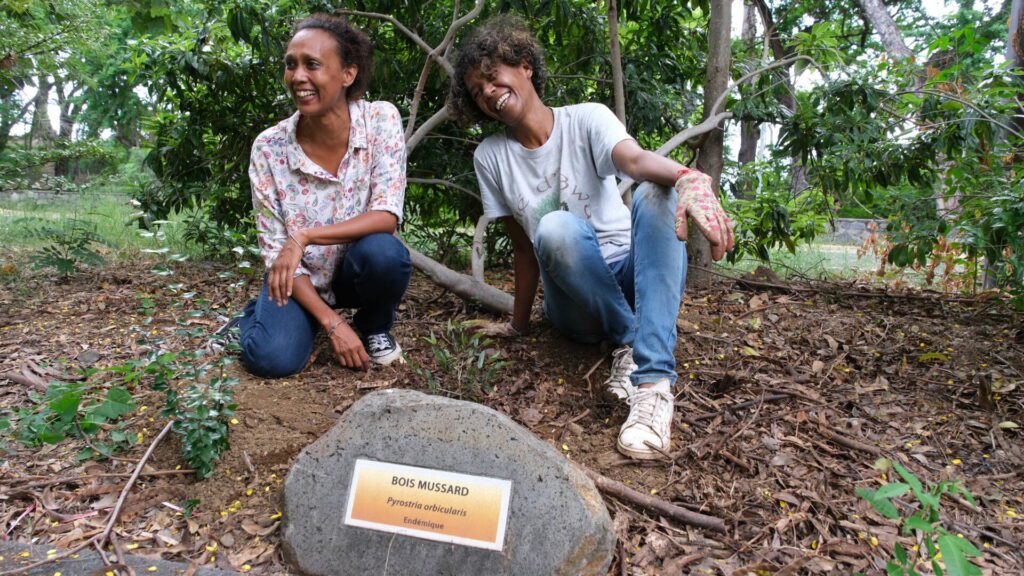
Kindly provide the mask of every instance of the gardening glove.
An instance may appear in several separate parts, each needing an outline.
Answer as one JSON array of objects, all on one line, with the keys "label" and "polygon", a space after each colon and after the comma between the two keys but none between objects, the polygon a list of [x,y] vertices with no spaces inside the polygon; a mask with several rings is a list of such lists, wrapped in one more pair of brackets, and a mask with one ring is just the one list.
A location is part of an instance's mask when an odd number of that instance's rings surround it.
[{"label": "gardening glove", "polygon": [[687,215],[691,218],[700,231],[708,240],[711,245],[712,259],[717,262],[729,251],[733,249],[734,239],[731,221],[725,213],[716,195],[712,189],[712,181],[709,176],[696,170],[682,168],[677,174],[677,180],[674,186],[678,196],[675,215],[676,233],[679,240],[687,240]]}]

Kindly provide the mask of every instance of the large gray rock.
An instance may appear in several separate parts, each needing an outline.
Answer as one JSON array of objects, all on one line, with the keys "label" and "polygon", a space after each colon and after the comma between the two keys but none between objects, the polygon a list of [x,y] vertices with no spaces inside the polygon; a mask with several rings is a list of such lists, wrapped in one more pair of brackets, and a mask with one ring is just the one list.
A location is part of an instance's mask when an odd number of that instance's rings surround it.
[{"label": "large gray rock", "polygon": [[[329,432],[300,453],[287,478],[284,491],[285,526],[283,540],[286,555],[297,569],[315,576],[369,574],[443,576],[513,575],[517,576],[604,575],[610,565],[615,540],[609,515],[597,490],[582,471],[542,441],[504,415],[478,404],[438,397],[407,390],[386,390],[372,393],[355,403]],[[343,522],[354,463],[359,458],[511,480],[512,491],[503,552],[499,552],[347,526]]]}]

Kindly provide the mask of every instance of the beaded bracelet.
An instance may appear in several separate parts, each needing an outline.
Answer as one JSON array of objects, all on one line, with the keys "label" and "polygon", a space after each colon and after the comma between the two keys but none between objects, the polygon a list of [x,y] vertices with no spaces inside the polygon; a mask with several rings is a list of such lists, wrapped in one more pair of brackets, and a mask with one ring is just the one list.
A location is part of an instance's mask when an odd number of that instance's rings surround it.
[{"label": "beaded bracelet", "polygon": [[344,320],[340,319],[335,322],[327,332],[327,339],[331,338],[336,329],[344,322],[342,321]]}]

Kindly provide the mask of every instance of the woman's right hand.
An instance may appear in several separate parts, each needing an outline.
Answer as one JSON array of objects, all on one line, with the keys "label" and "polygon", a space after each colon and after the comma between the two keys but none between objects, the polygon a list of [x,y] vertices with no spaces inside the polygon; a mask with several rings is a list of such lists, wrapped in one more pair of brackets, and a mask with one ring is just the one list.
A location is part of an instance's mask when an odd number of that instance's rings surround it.
[{"label": "woman's right hand", "polygon": [[279,252],[268,273],[267,283],[269,298],[274,301],[280,306],[284,306],[292,294],[295,273],[302,259],[304,250],[293,236],[289,236]]},{"label": "woman's right hand", "polygon": [[339,317],[335,321],[335,325],[329,336],[330,343],[341,365],[352,369],[367,370],[369,366],[369,357],[362,342],[358,336],[346,322]]}]

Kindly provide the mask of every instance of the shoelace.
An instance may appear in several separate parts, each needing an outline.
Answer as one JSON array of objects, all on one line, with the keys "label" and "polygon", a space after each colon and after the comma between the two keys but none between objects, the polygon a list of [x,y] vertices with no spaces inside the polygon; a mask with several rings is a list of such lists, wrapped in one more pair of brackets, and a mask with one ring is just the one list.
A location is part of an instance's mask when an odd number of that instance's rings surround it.
[{"label": "shoelace", "polygon": [[641,388],[636,391],[632,397],[628,399],[631,409],[627,425],[637,421],[653,429],[653,423],[657,414],[664,409],[663,403],[671,401],[664,392],[647,388]]},{"label": "shoelace", "polygon": [[373,334],[368,337],[368,344],[371,352],[381,351],[390,348],[390,341],[386,334]]},{"label": "shoelace", "polygon": [[635,369],[635,365],[632,359],[632,348],[625,348],[613,354],[611,373],[609,380],[626,377]]}]

